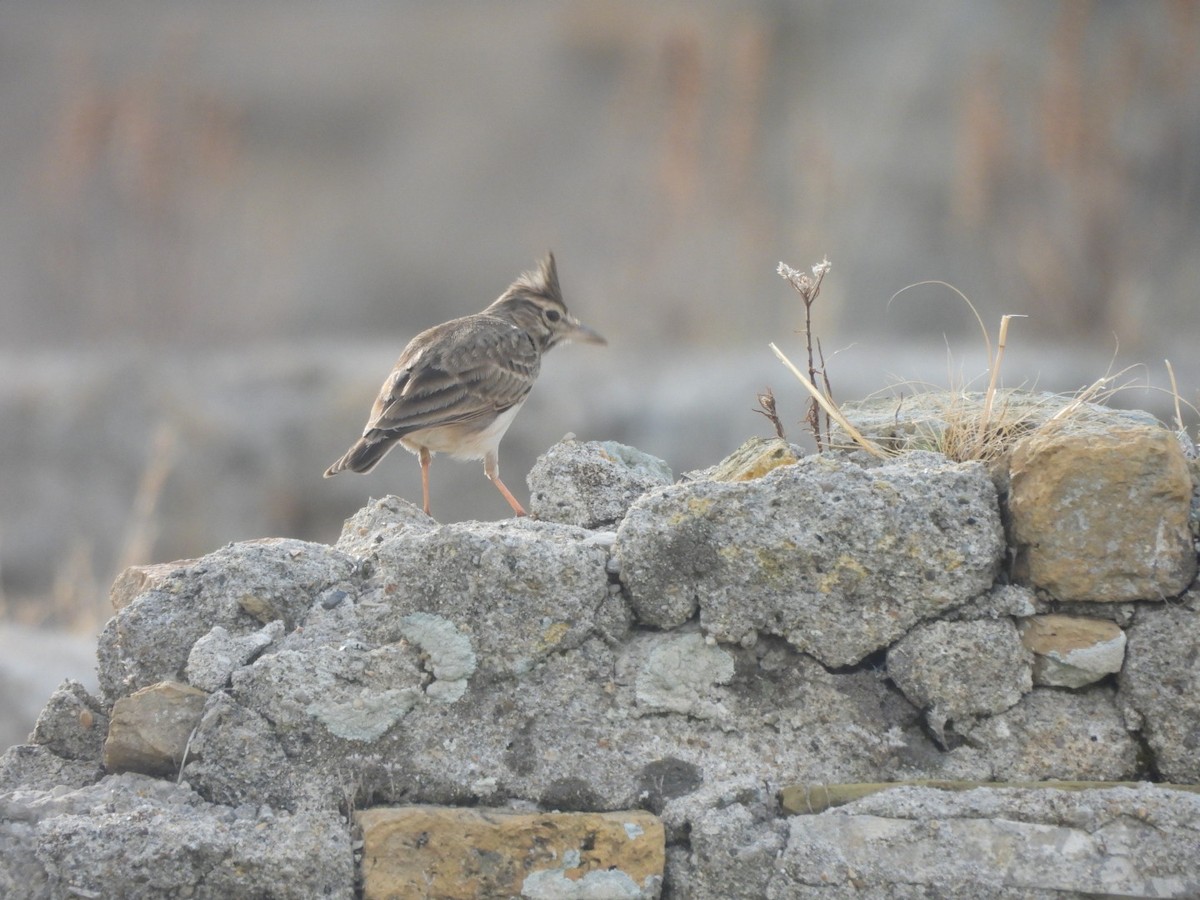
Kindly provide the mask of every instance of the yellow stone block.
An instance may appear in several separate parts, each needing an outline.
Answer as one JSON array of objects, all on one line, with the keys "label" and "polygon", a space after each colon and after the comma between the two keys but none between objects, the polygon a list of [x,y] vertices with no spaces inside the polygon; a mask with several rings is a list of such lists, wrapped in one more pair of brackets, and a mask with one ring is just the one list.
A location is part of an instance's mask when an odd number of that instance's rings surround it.
[{"label": "yellow stone block", "polygon": [[597,813],[520,813],[495,809],[413,806],[367,809],[354,816],[363,834],[363,897],[371,900],[439,897],[449,899],[520,897],[524,890],[542,893],[557,881],[564,887],[590,888],[589,896],[605,896],[604,885],[611,885],[611,896],[659,897],[665,860],[664,826],[656,816],[644,811]]}]

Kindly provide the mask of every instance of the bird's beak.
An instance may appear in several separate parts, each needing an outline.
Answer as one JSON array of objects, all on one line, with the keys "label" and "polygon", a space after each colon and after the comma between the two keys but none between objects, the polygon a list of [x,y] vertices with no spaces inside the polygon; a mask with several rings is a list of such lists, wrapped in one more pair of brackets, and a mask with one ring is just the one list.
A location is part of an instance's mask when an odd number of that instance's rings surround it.
[{"label": "bird's beak", "polygon": [[574,318],[570,318],[571,330],[564,335],[564,340],[580,343],[588,343],[606,345],[607,343],[606,339],[597,332],[589,327],[584,325]]}]

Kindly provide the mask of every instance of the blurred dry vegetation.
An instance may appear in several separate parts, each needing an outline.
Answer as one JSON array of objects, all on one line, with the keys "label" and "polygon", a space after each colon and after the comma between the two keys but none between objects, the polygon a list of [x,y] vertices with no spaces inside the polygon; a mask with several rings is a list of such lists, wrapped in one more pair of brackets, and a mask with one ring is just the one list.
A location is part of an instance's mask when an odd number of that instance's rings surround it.
[{"label": "blurred dry vegetation", "polygon": [[[1007,4],[534,2],[503,4],[29,4],[7,7],[0,35],[0,160],[0,306],[5,390],[0,392],[0,611],[21,620],[93,627],[106,616],[104,589],[122,565],[204,553],[229,540],[271,533],[328,541],[367,494],[414,493],[416,463],[390,459],[388,474],[328,489],[318,475],[353,436],[390,361],[416,330],[479,309],[547,247],[555,248],[572,308],[611,339],[611,354],[560,350],[504,447],[508,483],[520,485],[535,455],[564,431],[627,441],[665,458],[678,471],[710,463],[761,426],[749,404],[772,380],[785,422],[798,423],[805,396],[787,396],[766,342],[794,343],[803,312],[775,274],[777,261],[835,258],[839,269],[812,313],[842,399],[877,391],[889,372],[924,380],[944,369],[943,333],[972,338],[974,323],[948,294],[931,288],[888,312],[887,299],[910,283],[943,278],[966,291],[987,323],[1013,313],[1031,317],[1012,339],[1008,369],[1057,391],[1089,383],[1114,349],[1154,364],[1200,336],[1200,6],[1189,0],[1138,3],[1022,2]],[[479,501],[487,485],[461,496],[451,462],[440,470],[446,518],[503,514]],[[1184,398],[1196,402],[1194,369],[1180,373]],[[1066,348],[1088,348],[1072,368]]]},{"label": "blurred dry vegetation", "polygon": [[[420,28],[483,56],[476,77],[490,77],[498,65],[472,38],[490,22],[516,37],[527,19],[538,22],[528,47],[538,72],[557,74],[562,91],[546,98],[544,123],[522,107],[517,124],[505,124],[506,109],[492,109],[468,146],[423,149],[460,158],[466,184],[499,176],[528,185],[547,175],[547,194],[572,183],[578,222],[562,222],[567,204],[533,190],[495,202],[510,190],[494,183],[478,205],[496,215],[462,230],[487,232],[509,217],[540,219],[539,237],[591,241],[606,299],[633,292],[656,298],[637,337],[708,341],[749,334],[742,308],[771,275],[757,270],[770,247],[824,249],[870,227],[838,217],[872,208],[867,189],[882,191],[876,214],[970,251],[961,272],[987,264],[976,300],[1000,311],[1038,312],[1038,331],[1073,338],[1119,333],[1126,343],[1154,337],[1147,310],[1194,312],[1195,294],[1148,307],[1150,293],[1195,282],[1175,278],[1181,256],[1193,256],[1200,215],[1200,7],[1184,0],[1149,4],[1014,4],[993,43],[965,30],[960,47],[948,25],[919,20],[927,45],[911,45],[910,84],[885,82],[890,61],[870,58],[882,27],[818,2],[809,12],[783,4],[519,4],[513,17],[455,4],[444,14],[418,6],[396,13],[302,14],[291,27],[319,33],[262,50],[261,64],[304,66],[303,51],[331,26],[334,52],[367,54],[339,76],[328,59],[276,108],[267,108],[279,88],[268,71],[257,89],[212,77],[213,53],[245,50],[208,17],[174,7],[151,16],[155,41],[118,66],[119,19],[95,31],[62,16],[59,29],[45,29],[53,54],[31,143],[37,146],[36,192],[24,198],[34,254],[22,260],[7,344],[84,337],[227,340],[302,333],[332,300],[324,283],[297,283],[309,239],[305,216],[335,199],[297,196],[348,146],[347,165],[379,165],[380,131],[413,128],[403,115],[428,75],[375,61],[390,27],[401,52]],[[404,270],[367,254],[406,253],[375,230],[379,209],[339,210],[350,240],[371,243],[346,264],[385,268],[389,292],[339,298],[339,331],[393,328]],[[837,254],[843,278],[891,289],[840,299],[866,314],[905,281],[948,274],[918,257],[887,280],[878,271],[906,247],[888,240],[882,260],[863,247]],[[856,89],[834,83],[845,54],[871,80],[875,98],[851,100],[843,122],[836,108]],[[591,169],[552,157],[583,131],[609,161]],[[475,248],[447,235],[444,256],[423,263],[445,268]],[[452,119],[462,99],[430,82],[429,99]],[[404,200],[405,175],[377,170],[378,190]],[[794,320],[779,299],[763,303],[780,328]],[[303,97],[305,81],[323,79],[325,96]],[[899,319],[888,327],[920,331],[924,325]],[[526,263],[495,257],[499,271]],[[484,21],[463,35],[462,23],[474,17]],[[477,141],[495,130],[499,147]],[[1013,46],[1013,32],[1037,43]],[[962,11],[949,24],[971,26]],[[236,60],[253,77],[254,60]]]},{"label": "blurred dry vegetation", "polygon": [[[998,258],[1011,261],[1024,294],[1037,298],[1038,329],[1066,337],[1117,335],[1140,344],[1158,324],[1144,318],[1147,291],[1154,290],[1155,272],[1174,268],[1177,258],[1196,254],[1193,241],[1200,223],[1200,168],[1196,151],[1200,125],[1188,110],[1194,109],[1200,77],[1200,6],[1187,2],[1161,3],[1155,30],[1112,27],[1108,42],[1098,42],[1096,32],[1107,31],[1094,3],[1062,3],[1048,31],[1045,60],[1031,96],[1019,96],[997,50],[987,54],[970,74],[963,90],[956,137],[958,162],[954,195],[956,221],[979,234]],[[1200,313],[1196,289],[1183,289],[1178,313]]]}]

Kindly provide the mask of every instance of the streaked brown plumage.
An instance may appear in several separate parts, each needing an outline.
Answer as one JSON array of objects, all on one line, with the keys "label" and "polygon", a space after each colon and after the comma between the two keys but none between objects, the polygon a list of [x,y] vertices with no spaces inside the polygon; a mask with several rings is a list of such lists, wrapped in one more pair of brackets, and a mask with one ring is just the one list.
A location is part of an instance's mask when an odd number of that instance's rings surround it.
[{"label": "streaked brown plumage", "polygon": [[569,314],[561,295],[553,253],[543,260],[536,271],[523,273],[496,301],[480,313],[447,322],[424,331],[408,344],[379,392],[361,438],[323,474],[328,478],[347,470],[366,473],[372,470],[397,442],[418,455],[422,470],[424,511],[430,513],[428,470],[432,453],[443,452],[460,459],[483,459],[486,476],[494,483],[519,517],[526,513],[499,477],[497,446],[537,379],[542,355],[560,342],[571,341],[605,344],[605,339]]}]

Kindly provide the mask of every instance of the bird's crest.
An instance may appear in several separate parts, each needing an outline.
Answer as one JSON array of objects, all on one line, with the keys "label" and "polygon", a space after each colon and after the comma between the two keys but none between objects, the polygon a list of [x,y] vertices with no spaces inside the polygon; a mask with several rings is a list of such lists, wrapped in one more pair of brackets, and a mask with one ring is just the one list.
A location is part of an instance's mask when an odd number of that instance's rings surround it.
[{"label": "bird's crest", "polygon": [[555,301],[565,307],[563,300],[558,278],[555,258],[553,252],[548,252],[536,270],[523,272],[513,283],[505,293],[506,297],[521,293],[541,296]]}]

